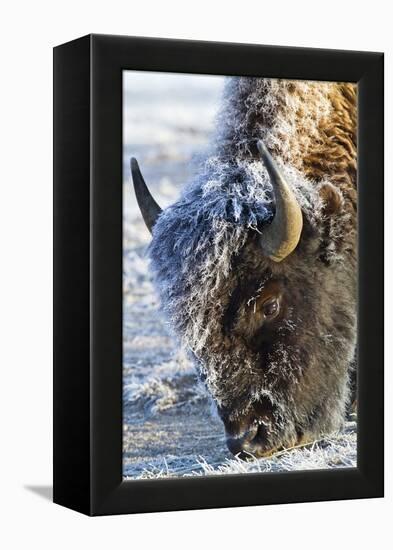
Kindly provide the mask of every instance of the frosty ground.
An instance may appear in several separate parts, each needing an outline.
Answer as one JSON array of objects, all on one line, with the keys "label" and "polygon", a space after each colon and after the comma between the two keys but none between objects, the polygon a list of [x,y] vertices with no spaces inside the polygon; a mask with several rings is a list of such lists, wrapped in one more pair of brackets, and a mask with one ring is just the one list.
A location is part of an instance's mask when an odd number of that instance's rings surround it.
[{"label": "frosty ground", "polygon": [[130,181],[129,156],[137,157],[150,188],[160,204],[165,207],[176,198],[182,185],[194,174],[195,159],[207,145],[223,82],[223,78],[174,75],[159,75],[128,72],[125,76],[124,111],[123,271],[123,471],[125,477],[138,478],[254,472],[280,471],[348,467],[356,466],[356,417],[350,419],[342,432],[307,446],[284,451],[271,457],[245,462],[233,457],[226,448],[222,422],[214,415],[214,408],[203,386],[198,382],[195,371],[159,310],[159,304],[151,281],[146,250],[150,238],[137,207]]}]

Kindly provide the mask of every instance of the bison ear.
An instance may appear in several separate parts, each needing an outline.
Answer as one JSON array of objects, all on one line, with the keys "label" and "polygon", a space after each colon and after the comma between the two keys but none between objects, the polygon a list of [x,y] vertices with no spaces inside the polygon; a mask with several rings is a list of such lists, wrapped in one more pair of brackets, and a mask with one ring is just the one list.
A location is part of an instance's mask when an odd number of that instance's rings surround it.
[{"label": "bison ear", "polygon": [[330,183],[322,183],[318,189],[319,195],[321,201],[320,205],[321,225],[321,235],[319,253],[320,260],[327,265],[331,265],[337,259],[341,257],[346,231],[350,229],[342,226],[348,224],[347,216],[344,215],[344,199],[340,190]]},{"label": "bison ear", "polygon": [[344,203],[343,197],[339,189],[330,183],[322,183],[319,188],[319,195],[322,202],[322,212],[324,217],[328,217],[333,216],[337,214],[343,209]]}]

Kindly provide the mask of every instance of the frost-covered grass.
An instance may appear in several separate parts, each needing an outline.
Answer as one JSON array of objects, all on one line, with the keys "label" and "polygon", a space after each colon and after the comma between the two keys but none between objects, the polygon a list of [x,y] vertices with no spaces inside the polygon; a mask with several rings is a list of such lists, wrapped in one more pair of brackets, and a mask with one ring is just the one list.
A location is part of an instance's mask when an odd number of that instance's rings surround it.
[{"label": "frost-covered grass", "polygon": [[[193,367],[179,347],[159,310],[158,301],[152,286],[148,263],[145,253],[150,237],[138,210],[131,185],[128,164],[129,156],[136,156],[157,201],[164,207],[174,201],[186,179],[192,176],[192,157],[198,154],[206,144],[212,125],[212,118],[219,96],[219,81],[205,79],[198,85],[197,77],[193,77],[192,84],[187,85],[187,77],[175,86],[163,81],[165,74],[150,84],[146,73],[143,79],[139,73],[138,83],[128,76],[129,89],[125,120],[123,244],[123,286],[124,306],[123,329],[123,475],[132,479],[199,475],[241,474],[249,472],[269,472],[349,467],[356,466],[356,423],[354,417],[343,432],[306,446],[284,451],[270,457],[246,462],[232,456],[226,447],[222,422],[212,413],[212,405],[204,387],[198,381]],[[196,101],[199,107],[192,112],[192,106]]]},{"label": "frost-covered grass", "polygon": [[212,463],[202,456],[197,456],[194,465],[170,465],[164,456],[159,463],[144,468],[137,478],[142,479],[196,475],[216,475],[275,472],[356,467],[356,421],[349,421],[342,432],[325,438],[310,444],[281,451],[269,457],[257,459],[251,456],[246,462],[237,457],[225,458],[222,462]]}]

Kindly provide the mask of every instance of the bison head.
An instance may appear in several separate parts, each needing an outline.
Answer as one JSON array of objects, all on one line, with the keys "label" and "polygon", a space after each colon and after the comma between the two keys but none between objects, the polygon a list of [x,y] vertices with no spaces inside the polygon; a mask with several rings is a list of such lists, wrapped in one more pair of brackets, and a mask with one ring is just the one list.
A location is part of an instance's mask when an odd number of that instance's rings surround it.
[{"label": "bison head", "polygon": [[175,204],[162,212],[149,193],[136,161],[132,160],[132,173],[137,199],[145,221],[153,236],[149,250],[156,284],[163,307],[196,362],[201,376],[214,400],[225,427],[228,447],[233,454],[260,456],[268,455],[276,450],[316,439],[339,428],[343,419],[348,390],[348,369],[354,353],[356,335],[355,258],[356,241],[352,218],[345,213],[345,202],[339,190],[327,183],[316,185],[293,170],[288,171],[291,181],[290,186],[260,140],[254,156],[242,162],[219,158],[209,158],[199,179],[186,189]]}]

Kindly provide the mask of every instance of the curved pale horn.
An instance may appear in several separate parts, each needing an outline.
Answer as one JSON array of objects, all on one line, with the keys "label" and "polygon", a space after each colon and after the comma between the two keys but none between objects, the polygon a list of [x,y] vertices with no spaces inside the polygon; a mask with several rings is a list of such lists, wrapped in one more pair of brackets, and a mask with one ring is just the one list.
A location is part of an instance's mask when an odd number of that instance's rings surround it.
[{"label": "curved pale horn", "polygon": [[260,139],[257,143],[257,147],[270,178],[273,187],[276,209],[275,215],[270,225],[266,227],[261,236],[261,244],[264,254],[276,262],[280,262],[293,252],[299,242],[303,225],[303,219],[301,209],[295,196],[279,171],[275,163],[263,142]]},{"label": "curved pale horn", "polygon": [[135,158],[131,158],[131,169],[134,188],[138,204],[145,223],[151,234],[154,225],[159,215],[161,214],[162,210],[156,202],[149,191],[139,168],[138,162]]}]

